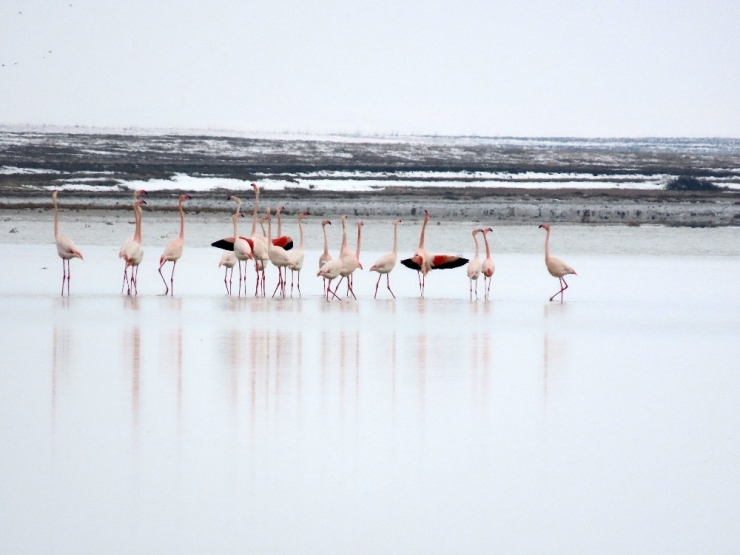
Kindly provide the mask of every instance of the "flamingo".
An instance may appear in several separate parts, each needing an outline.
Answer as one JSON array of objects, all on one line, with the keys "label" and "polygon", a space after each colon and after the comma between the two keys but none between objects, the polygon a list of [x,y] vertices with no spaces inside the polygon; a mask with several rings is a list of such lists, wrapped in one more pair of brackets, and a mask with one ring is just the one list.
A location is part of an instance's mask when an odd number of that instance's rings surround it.
[{"label": "flamingo", "polygon": [[143,259],[142,236],[141,232],[142,220],[142,213],[141,206],[147,203],[142,198],[134,202],[134,209],[136,225],[134,236],[132,241],[125,245],[124,255],[123,257],[126,263],[124,270],[124,279],[126,274],[126,268],[131,266],[131,273],[127,293],[129,296],[133,286],[134,294],[138,294],[138,267]]},{"label": "flamingo", "polygon": [[255,201],[253,211],[253,219],[251,233],[251,243],[253,254],[253,258],[255,262],[256,280],[255,296],[258,296],[261,284],[262,295],[265,296],[265,266],[269,258],[267,237],[261,219],[260,224],[264,235],[258,235],[257,231],[259,196],[259,187],[254,182],[252,186],[255,192]]},{"label": "flamingo", "polygon": [[[174,296],[174,274],[177,262],[182,255],[184,243],[184,219],[183,202],[192,198],[189,194],[184,194],[179,197],[178,205],[180,216],[180,233],[178,237],[168,242],[163,253],[160,257],[159,262],[159,272],[164,284],[166,288],[165,295],[169,293]],[[170,288],[168,288],[167,283],[162,273],[162,269],[164,264],[169,261],[173,262],[171,277]]]},{"label": "flamingo", "polygon": [[272,297],[273,299],[279,288],[280,289],[282,298],[285,298],[285,280],[283,277],[283,268],[286,268],[290,263],[290,258],[287,252],[281,247],[277,246],[272,243],[272,239],[271,214],[269,206],[266,210],[266,215],[262,218],[268,222],[268,255],[271,263],[277,267],[279,276],[278,283]]},{"label": "flamingo", "polygon": [[[340,219],[342,227],[342,242],[341,244],[339,258],[342,259],[353,256],[355,253],[348,245],[346,227],[346,222],[347,216],[343,214]],[[350,280],[348,280],[347,296],[349,296],[351,284]],[[341,278],[340,281],[341,284]]]},{"label": "flamingo", "polygon": [[460,256],[450,255],[432,255],[424,248],[426,226],[430,218],[430,214],[425,209],[425,214],[421,232],[419,245],[415,253],[412,257],[400,261],[404,266],[416,270],[419,274],[420,297],[424,299],[425,278],[429,271],[436,269],[450,269],[459,267],[468,263],[468,259]]},{"label": "flamingo", "polygon": [[[324,238],[324,250],[319,259],[319,270],[328,262],[333,259],[328,250],[328,242],[326,230],[326,225],[331,225],[331,222],[328,220],[323,220],[321,224]],[[323,280],[323,287],[322,291],[326,294],[326,289],[327,281],[325,277]]]},{"label": "flamingo", "polygon": [[495,265],[490,253],[490,249],[486,234],[494,230],[490,227],[483,229],[482,233],[486,249],[486,257],[482,265],[482,272],[484,276],[485,298],[489,299],[490,288],[493,274],[495,270]]},{"label": "flamingo", "polygon": [[[241,198],[232,195],[229,199],[237,203],[237,211],[232,217],[234,228],[234,235],[235,239],[233,245],[234,254],[237,259],[237,263],[239,270],[239,286],[238,295],[241,296],[242,286],[243,282],[246,296],[246,273],[248,260],[252,257],[252,250],[246,238],[242,237],[238,234],[238,219],[243,216],[240,210],[241,206]],[[242,277],[242,262],[244,262],[244,274]]]},{"label": "flamingo", "polygon": [[549,243],[551,230],[550,225],[542,224],[538,228],[544,228],[547,232],[545,244],[545,261],[548,272],[554,277],[558,278],[560,282],[560,290],[548,300],[553,301],[556,296],[560,294],[562,304],[564,290],[568,288],[568,286],[563,277],[570,274],[577,275],[576,271],[561,259],[549,254]]},{"label": "flamingo", "polygon": [[[237,264],[237,259],[233,251],[224,251],[224,252],[218,265],[219,268],[223,266],[225,267],[224,283],[226,288],[227,294],[231,296],[231,286],[233,275],[233,266]],[[228,270],[231,269],[231,275],[227,282]],[[235,214],[233,217],[237,217]]]},{"label": "flamingo", "polygon": [[383,274],[385,274],[387,279],[387,288],[395,300],[395,295],[391,289],[389,281],[389,275],[395,266],[397,259],[397,246],[398,226],[401,222],[401,218],[394,221],[394,231],[393,248],[392,252],[382,256],[376,261],[374,265],[370,267],[370,271],[376,271],[379,275],[376,285],[374,299],[377,298],[378,287]]},{"label": "flamingo", "polygon": [[[358,228],[357,249],[356,251],[346,251],[348,252],[345,256],[341,256],[342,268],[340,272],[341,277],[334,291],[335,295],[342,281],[346,278],[348,291],[347,296],[351,295],[356,300],[352,285],[352,275],[357,268],[363,269],[362,265],[359,259],[361,244],[361,233],[364,223],[360,220],[357,224]],[[346,247],[346,234],[343,242]]]},{"label": "flamingo", "polygon": [[[125,261],[124,270],[121,293],[122,295],[124,287],[128,285],[128,268],[129,266],[126,259],[126,252],[130,245],[130,243],[134,241],[135,231],[134,234],[128,237],[121,246],[118,256]],[[135,190],[133,194],[133,205],[135,225],[135,230],[138,225],[138,217],[136,201],[138,200],[140,196],[148,194],[144,189],[140,190]]]},{"label": "flamingo", "polygon": [[286,208],[282,205],[279,205],[276,210],[277,220],[278,222],[277,235],[273,242],[274,246],[279,246],[288,251],[293,248],[293,241],[291,237],[286,235],[284,236],[282,235],[282,231],[281,212]]},{"label": "flamingo", "polygon": [[63,266],[63,277],[61,295],[64,296],[64,285],[66,280],[67,286],[67,294],[69,297],[70,291],[70,286],[71,274],[69,261],[73,258],[77,258],[84,259],[82,254],[71,239],[58,233],[58,212],[57,197],[58,191],[53,191],[52,196],[54,204],[54,233],[57,250],[59,256],[62,260]]},{"label": "flamingo", "polygon": [[470,281],[470,299],[472,302],[473,286],[473,281],[475,281],[476,287],[475,286],[476,301],[478,297],[478,281],[481,271],[481,264],[479,258],[479,244],[476,235],[484,230],[480,229],[475,229],[472,233],[473,239],[475,243],[475,254],[473,259],[468,264],[467,274]]},{"label": "flamingo", "polygon": [[304,235],[302,221],[304,217],[310,215],[308,211],[306,211],[299,214],[297,218],[298,222],[300,236],[298,249],[293,250],[289,252],[290,263],[288,267],[291,271],[291,298],[293,294],[293,279],[296,272],[298,273],[297,285],[299,294],[301,297],[300,282],[300,274],[304,261]]},{"label": "flamingo", "polygon": [[[233,250],[234,246],[234,236],[218,240],[212,243],[211,246],[225,250]],[[279,236],[272,240],[274,245],[284,248],[287,251],[293,248],[293,244],[292,239],[288,236]],[[256,196],[255,205],[255,214],[257,213],[259,200],[259,188],[256,183],[252,183],[251,186],[255,191]],[[252,241],[253,237],[251,238],[241,237],[250,243],[250,248],[254,248]],[[256,225],[256,217],[253,223],[253,235]],[[284,207],[280,207],[281,211]]]}]

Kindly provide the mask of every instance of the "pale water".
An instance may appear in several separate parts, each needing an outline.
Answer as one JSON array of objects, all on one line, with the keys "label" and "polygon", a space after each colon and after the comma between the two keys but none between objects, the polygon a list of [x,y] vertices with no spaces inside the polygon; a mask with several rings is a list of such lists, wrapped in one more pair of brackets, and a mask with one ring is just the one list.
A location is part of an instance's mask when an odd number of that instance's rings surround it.
[{"label": "pale water", "polygon": [[[122,264],[108,240],[78,242],[87,260],[72,260],[72,298],[59,298],[61,266],[52,244],[2,245],[0,396],[0,553],[737,553],[740,549],[740,363],[740,263],[735,231],[573,227],[554,230],[558,251],[580,274],[569,278],[565,304],[547,302],[558,286],[543,267],[541,229],[531,232],[532,246],[497,254],[491,301],[470,302],[465,269],[430,274],[424,300],[419,299],[416,273],[399,266],[391,275],[397,301],[382,287],[373,301],[374,274],[359,273],[354,281],[359,301],[325,302],[315,273],[317,241],[311,242],[302,279],[303,299],[226,298],[215,249],[187,247],[176,274],[176,297],[165,298],[155,262],[161,248],[149,247],[141,272],[138,299],[119,295]],[[390,245],[387,229],[362,258],[366,267]],[[498,233],[523,242],[530,230],[508,229]],[[418,226],[401,245],[413,250]],[[464,226],[446,228],[466,238]]]}]

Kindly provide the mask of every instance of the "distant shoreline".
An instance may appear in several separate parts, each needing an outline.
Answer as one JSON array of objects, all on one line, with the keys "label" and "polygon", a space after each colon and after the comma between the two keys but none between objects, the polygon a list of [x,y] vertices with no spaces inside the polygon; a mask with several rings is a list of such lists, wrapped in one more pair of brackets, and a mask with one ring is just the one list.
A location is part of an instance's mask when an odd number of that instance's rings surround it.
[{"label": "distant shoreline", "polygon": [[[733,139],[598,139],[428,138],[424,141],[387,140],[287,139],[174,135],[131,135],[0,131],[0,211],[49,210],[51,189],[61,187],[60,205],[72,210],[130,210],[131,187],[165,182],[167,190],[152,191],[147,200],[148,211],[173,210],[172,199],[184,191],[194,195],[192,210],[206,212],[229,211],[228,196],[235,193],[229,186],[241,187],[237,193],[250,205],[254,195],[247,185],[253,181],[268,185],[262,192],[263,206],[284,204],[288,214],[307,209],[317,215],[350,214],[365,217],[414,217],[428,210],[440,219],[517,223],[552,222],[599,224],[709,226],[740,226],[740,141]],[[681,174],[701,177],[730,188],[708,192],[671,192],[655,186]],[[204,192],[187,188],[193,181],[171,181],[176,174],[214,180]],[[95,189],[88,191],[63,189],[69,182]],[[411,171],[421,173],[412,186],[403,186]],[[638,184],[637,188],[619,187],[625,180]],[[362,190],[368,183],[367,175],[372,175],[372,190]],[[499,186],[510,178],[520,186]],[[270,190],[270,183],[280,183],[280,190]],[[550,184],[548,188],[536,186],[542,179]],[[583,181],[583,188],[566,185]],[[329,190],[336,184],[348,190]],[[639,188],[647,180],[651,188]]]}]

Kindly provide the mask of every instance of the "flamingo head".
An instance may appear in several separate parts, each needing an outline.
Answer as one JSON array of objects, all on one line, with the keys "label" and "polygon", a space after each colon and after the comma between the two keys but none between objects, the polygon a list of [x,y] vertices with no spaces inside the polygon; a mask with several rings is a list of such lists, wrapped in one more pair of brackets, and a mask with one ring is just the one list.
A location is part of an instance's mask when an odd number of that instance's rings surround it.
[{"label": "flamingo head", "polygon": [[331,222],[328,220],[323,220],[321,223],[322,227],[328,224],[329,225],[331,225]]},{"label": "flamingo head", "polygon": [[486,233],[494,231],[492,230],[494,229],[490,227],[483,229],[483,233]]},{"label": "flamingo head", "polygon": [[283,205],[279,205],[276,209],[276,214],[278,214],[278,215],[283,211],[285,207]]},{"label": "flamingo head", "polygon": [[56,190],[54,190],[52,194],[52,199],[55,200],[57,199],[58,191]]},{"label": "flamingo head", "polygon": [[476,234],[483,231],[479,227],[478,229],[474,229],[472,232],[472,236],[475,237]]},{"label": "flamingo head", "polygon": [[259,192],[259,188],[257,184],[255,183],[251,183],[251,186],[255,191],[257,193]]},{"label": "flamingo head", "polygon": [[236,202],[236,203],[240,205],[241,203],[241,199],[238,197],[231,195],[227,200]]},{"label": "flamingo head", "polygon": [[179,197],[179,201],[181,202],[192,199],[192,197],[188,194],[184,194]]},{"label": "flamingo head", "polygon": [[394,221],[394,225],[396,225],[402,223],[402,220],[399,218]]},{"label": "flamingo head", "polygon": [[540,224],[539,227],[545,229],[546,231],[550,231],[550,225],[546,224]]},{"label": "flamingo head", "polygon": [[139,196],[147,195],[147,191],[142,189],[140,190],[136,190],[133,195],[135,200],[138,199]]},{"label": "flamingo head", "polygon": [[145,200],[141,199],[138,199],[135,204],[138,206],[144,205],[147,204]]},{"label": "flamingo head", "polygon": [[357,225],[358,227],[359,228],[363,226],[364,226],[364,222],[362,221],[358,221]]},{"label": "flamingo head", "polygon": [[426,209],[424,212],[424,220],[427,221],[430,219],[430,214]]}]

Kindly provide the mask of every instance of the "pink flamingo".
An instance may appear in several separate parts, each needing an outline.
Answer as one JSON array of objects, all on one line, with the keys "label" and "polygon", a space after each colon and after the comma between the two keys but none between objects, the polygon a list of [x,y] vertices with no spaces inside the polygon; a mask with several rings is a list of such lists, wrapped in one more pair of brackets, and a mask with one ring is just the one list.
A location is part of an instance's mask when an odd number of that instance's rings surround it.
[{"label": "pink flamingo", "polygon": [[134,202],[134,212],[136,225],[134,235],[132,240],[124,244],[124,250],[123,257],[125,262],[124,275],[124,280],[126,280],[127,267],[131,267],[131,274],[128,282],[128,287],[127,294],[130,295],[133,287],[134,293],[138,295],[138,267],[143,259],[142,236],[141,232],[142,218],[142,213],[141,206],[147,203],[142,198]]},{"label": "pink flamingo", "polygon": [[483,231],[482,229],[475,229],[472,233],[473,239],[475,243],[475,254],[473,259],[469,263],[467,272],[470,282],[470,299],[472,302],[473,286],[473,282],[474,280],[476,285],[475,287],[476,301],[478,297],[478,281],[481,271],[481,264],[479,258],[479,245],[476,234]]},{"label": "pink flamingo", "polygon": [[283,298],[285,297],[285,279],[283,276],[283,268],[287,268],[290,263],[290,259],[288,253],[281,247],[277,246],[272,243],[271,229],[271,215],[270,208],[266,208],[266,215],[263,219],[267,221],[268,225],[268,255],[271,263],[277,267],[279,276],[278,283],[272,297],[274,297],[279,289]]},{"label": "pink flamingo", "polygon": [[563,277],[570,274],[577,275],[575,270],[561,259],[549,254],[549,244],[551,228],[546,224],[541,224],[538,228],[544,228],[547,232],[545,244],[545,260],[548,271],[553,277],[557,277],[560,282],[560,290],[548,299],[552,302],[559,293],[561,297],[561,304],[563,301],[563,293],[568,286]]},{"label": "pink flamingo", "polygon": [[288,267],[291,271],[291,298],[293,295],[294,275],[297,271],[297,285],[299,296],[301,296],[300,283],[300,273],[302,269],[304,261],[304,235],[302,221],[304,217],[310,215],[308,211],[306,211],[299,214],[297,218],[298,222],[300,236],[298,249],[292,250],[289,253],[290,263]]},{"label": "pink flamingo", "polygon": [[[119,251],[119,258],[123,258],[125,263],[124,268],[124,272],[121,293],[122,295],[124,289],[128,284],[128,268],[129,266],[126,260],[126,252],[130,245],[134,240],[135,233],[125,240]],[[140,196],[148,194],[145,190],[134,190],[133,197],[134,204],[132,205],[134,213],[135,229],[138,221],[137,207],[136,202]]]},{"label": "pink flamingo", "polygon": [[[239,285],[238,296],[241,296],[243,282],[246,297],[246,286],[248,261],[253,255],[251,247],[248,240],[238,234],[238,226],[239,218],[243,216],[240,210],[241,204],[241,199],[235,196],[233,196],[229,199],[237,203],[237,210],[235,214],[232,218],[234,226],[234,237],[236,238],[233,245],[233,249],[239,269]],[[244,262],[244,272],[242,275],[242,262]]]},{"label": "pink flamingo", "polygon": [[54,233],[57,250],[59,256],[62,260],[63,266],[63,277],[61,295],[64,296],[64,286],[66,280],[67,288],[68,297],[70,293],[70,286],[71,274],[69,261],[73,258],[77,258],[84,259],[82,254],[71,239],[58,233],[58,212],[57,197],[58,191],[53,191],[52,196],[54,207]]},{"label": "pink flamingo", "polygon": [[[224,252],[218,265],[218,268],[225,267],[224,282],[227,291],[227,295],[231,295],[231,287],[233,276],[233,268],[237,263],[237,259],[233,251],[224,251]],[[230,278],[229,275],[229,270],[231,270]],[[231,217],[239,217],[235,215]]]},{"label": "pink flamingo", "polygon": [[383,274],[385,274],[387,279],[387,288],[395,300],[395,295],[391,289],[389,281],[389,275],[396,265],[397,259],[397,246],[398,226],[401,222],[401,218],[394,221],[394,231],[393,248],[392,252],[381,256],[369,270],[377,272],[379,275],[376,285],[374,299],[377,298],[378,287]]},{"label": "pink flamingo", "polygon": [[424,248],[425,238],[425,230],[431,215],[425,209],[425,214],[421,232],[419,245],[415,253],[412,257],[400,261],[403,265],[419,272],[419,278],[420,296],[424,299],[425,281],[426,276],[432,269],[448,269],[460,267],[468,263],[468,259],[459,256],[451,255],[432,255]]},{"label": "pink flamingo", "polygon": [[491,282],[495,269],[495,265],[493,260],[491,257],[489,245],[486,234],[494,230],[490,227],[483,229],[483,237],[486,249],[486,258],[483,262],[482,267],[482,273],[484,277],[485,299],[489,298]]},{"label": "pink flamingo", "polygon": [[[326,225],[331,225],[331,222],[328,220],[323,220],[321,224],[324,238],[324,250],[319,259],[319,270],[328,262],[333,259],[328,249],[328,242],[326,229]],[[325,277],[323,280],[323,287],[322,291],[326,293],[327,280]]]},{"label": "pink flamingo", "polygon": [[[180,233],[178,237],[168,242],[162,255],[159,260],[159,272],[164,284],[166,288],[165,295],[169,293],[174,296],[174,275],[177,262],[182,255],[184,243],[184,220],[183,202],[192,198],[189,194],[184,194],[179,197],[178,205],[180,216]],[[170,261],[173,262],[171,277],[170,288],[168,288],[167,283],[162,273],[162,269],[165,263]]]},{"label": "pink flamingo", "polygon": [[[338,289],[341,284],[342,280],[347,279],[347,296],[351,295],[356,301],[356,296],[353,290],[352,275],[357,268],[363,269],[362,265],[359,259],[361,246],[361,233],[364,223],[360,220],[357,224],[358,228],[357,251],[345,250],[345,255],[341,256],[342,268],[340,272],[341,277],[334,291],[335,295]],[[346,234],[343,243],[346,248]],[[346,219],[346,215],[342,217]]]},{"label": "pink flamingo", "polygon": [[279,205],[276,210],[277,219],[278,223],[277,231],[277,235],[275,239],[273,239],[273,244],[282,248],[287,251],[291,250],[293,247],[293,241],[291,237],[286,235],[282,235],[282,231],[281,212],[286,208],[282,205]]}]

